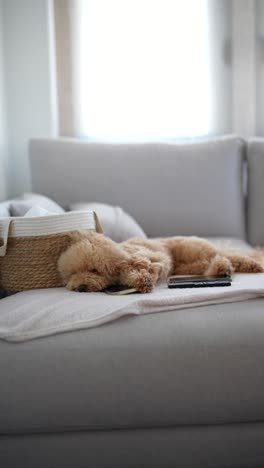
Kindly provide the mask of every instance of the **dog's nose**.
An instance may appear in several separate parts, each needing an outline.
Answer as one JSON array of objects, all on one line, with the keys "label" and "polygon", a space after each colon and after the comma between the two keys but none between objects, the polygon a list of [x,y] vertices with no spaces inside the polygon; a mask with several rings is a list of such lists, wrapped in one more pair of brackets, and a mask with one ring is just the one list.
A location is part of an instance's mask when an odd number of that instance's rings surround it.
[{"label": "dog's nose", "polygon": [[80,286],[79,284],[78,291],[81,292],[88,292],[88,288],[86,284],[81,284]]}]

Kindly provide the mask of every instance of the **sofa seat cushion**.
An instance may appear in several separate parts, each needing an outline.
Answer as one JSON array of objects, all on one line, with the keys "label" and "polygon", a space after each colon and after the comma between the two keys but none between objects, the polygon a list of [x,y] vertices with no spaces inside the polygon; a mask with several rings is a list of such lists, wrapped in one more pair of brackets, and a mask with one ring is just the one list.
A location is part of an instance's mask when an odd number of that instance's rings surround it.
[{"label": "sofa seat cushion", "polygon": [[249,301],[226,304],[221,304],[126,318],[92,329],[63,334],[18,344],[0,341],[0,434],[19,433],[56,432],[97,429],[162,427],[199,424],[217,424],[264,420],[264,368],[263,364],[264,346],[264,314],[263,299],[254,299]]}]

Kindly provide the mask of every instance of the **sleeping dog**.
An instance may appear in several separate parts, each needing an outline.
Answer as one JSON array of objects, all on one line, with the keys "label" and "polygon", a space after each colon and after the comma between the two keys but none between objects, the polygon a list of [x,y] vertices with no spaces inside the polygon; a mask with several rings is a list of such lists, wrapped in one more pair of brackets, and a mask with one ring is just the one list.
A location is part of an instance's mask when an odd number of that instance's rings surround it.
[{"label": "sleeping dog", "polygon": [[177,237],[154,239],[133,238],[121,243],[116,243],[102,234],[91,232],[72,233],[72,244],[60,257],[58,261],[58,269],[68,290],[83,292],[92,292],[101,291],[112,285],[121,284],[137,289],[140,293],[150,293],[158,281],[165,281],[169,275],[203,274],[208,275],[229,275],[233,272],[256,273],[264,271],[261,262],[261,254],[257,251],[220,250],[207,240],[196,237]]}]

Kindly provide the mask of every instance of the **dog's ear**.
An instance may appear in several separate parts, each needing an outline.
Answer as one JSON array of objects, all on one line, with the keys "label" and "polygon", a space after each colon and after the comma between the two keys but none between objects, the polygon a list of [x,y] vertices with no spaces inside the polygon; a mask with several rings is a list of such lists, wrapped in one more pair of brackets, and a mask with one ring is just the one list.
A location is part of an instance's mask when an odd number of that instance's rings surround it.
[{"label": "dog's ear", "polygon": [[112,244],[110,248],[107,246],[102,253],[102,261],[104,265],[106,272],[109,276],[117,276],[119,275],[121,270],[129,263],[130,259],[130,255],[122,249],[122,247],[115,243]]},{"label": "dog's ear", "polygon": [[89,239],[92,249],[91,259],[93,263],[94,268],[102,275],[115,276],[119,275],[120,269],[122,264],[129,261],[130,255],[123,249],[122,244],[119,244],[107,237],[102,234],[96,233],[94,232],[89,234]]}]

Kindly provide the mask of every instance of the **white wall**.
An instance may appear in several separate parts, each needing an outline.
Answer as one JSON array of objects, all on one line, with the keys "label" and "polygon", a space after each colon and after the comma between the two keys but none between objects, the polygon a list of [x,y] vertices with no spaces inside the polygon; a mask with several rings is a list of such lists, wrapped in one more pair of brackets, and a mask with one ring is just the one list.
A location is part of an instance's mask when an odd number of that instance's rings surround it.
[{"label": "white wall", "polygon": [[31,187],[28,154],[28,143],[31,137],[48,137],[57,136],[56,101],[55,83],[54,50],[52,23],[52,8],[51,0],[2,0],[5,67],[6,93],[6,108],[8,143],[9,185],[9,196],[13,196],[25,191],[29,191]]},{"label": "white wall", "polygon": [[3,52],[4,54],[3,33],[2,21],[3,19],[3,2],[4,1],[0,0],[0,201],[6,198],[7,194],[7,140],[6,117],[5,92],[4,69],[4,59]]}]

